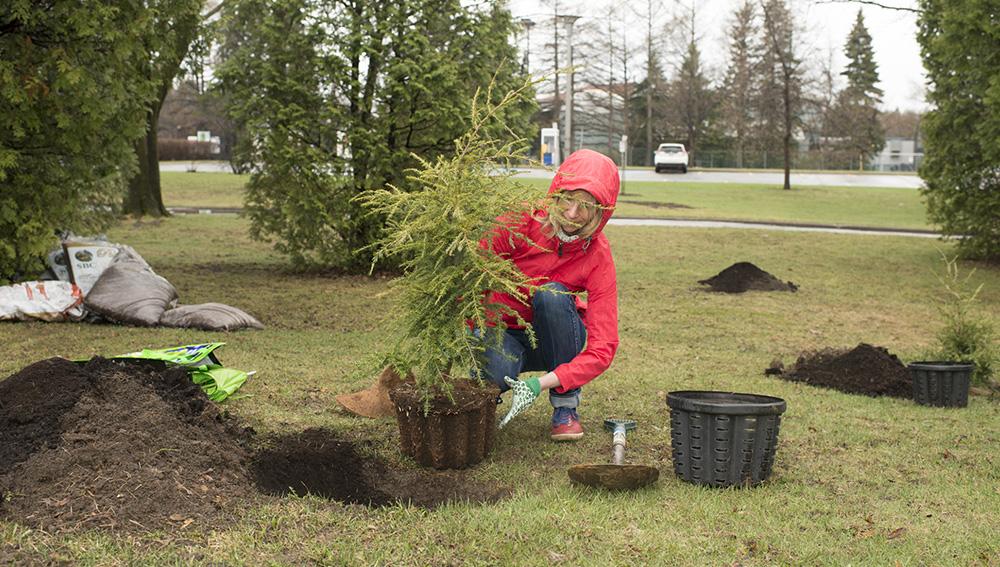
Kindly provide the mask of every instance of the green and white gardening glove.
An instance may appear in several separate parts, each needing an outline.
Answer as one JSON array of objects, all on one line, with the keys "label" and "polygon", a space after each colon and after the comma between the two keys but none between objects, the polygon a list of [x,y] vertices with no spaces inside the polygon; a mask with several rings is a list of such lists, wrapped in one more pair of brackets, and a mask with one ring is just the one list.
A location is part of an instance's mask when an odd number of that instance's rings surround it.
[{"label": "green and white gardening glove", "polygon": [[505,376],[504,379],[512,391],[511,408],[499,424],[499,428],[503,428],[506,424],[530,406],[540,394],[541,388],[538,378],[531,378],[524,381],[515,380]]}]

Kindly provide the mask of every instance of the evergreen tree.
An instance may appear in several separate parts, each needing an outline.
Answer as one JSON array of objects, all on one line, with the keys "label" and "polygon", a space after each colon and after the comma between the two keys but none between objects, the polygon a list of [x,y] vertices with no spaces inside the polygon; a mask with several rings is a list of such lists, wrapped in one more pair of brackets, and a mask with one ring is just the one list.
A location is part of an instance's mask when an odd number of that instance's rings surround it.
[{"label": "evergreen tree", "polygon": [[755,117],[755,94],[759,87],[757,67],[762,48],[759,37],[759,24],[754,2],[750,0],[745,0],[736,11],[729,29],[729,60],[721,92],[720,113],[723,126],[733,138],[734,144],[736,167],[743,167],[744,153],[750,141],[750,133]]},{"label": "evergreen tree", "polygon": [[847,85],[838,95],[831,116],[830,132],[837,141],[837,147],[859,161],[859,169],[885,145],[885,135],[880,123],[878,107],[883,93],[878,87],[879,78],[872,45],[872,38],[864,23],[863,13],[859,9],[855,23],[843,48],[849,64],[841,74],[847,79]]},{"label": "evergreen tree", "polygon": [[995,0],[921,0],[918,37],[928,80],[927,99],[934,106],[923,122],[926,157],[919,170],[926,187],[922,190],[931,220],[939,224],[944,234],[965,236],[955,242],[966,257],[1000,260],[1000,113],[1000,36],[997,32]]},{"label": "evergreen tree", "polygon": [[32,277],[42,269],[42,260],[56,242],[55,234],[62,230],[85,232],[105,229],[119,212],[127,177],[136,169],[132,142],[142,134],[143,110],[153,91],[148,80],[134,72],[143,57],[150,30],[142,3],[95,0],[52,0],[43,3],[32,0],[6,0],[0,10],[0,149],[0,284],[19,277]]},{"label": "evergreen tree", "polygon": [[[474,90],[495,80],[495,92],[505,92],[520,81],[516,50],[509,40],[514,25],[508,11],[495,2],[481,8],[464,8],[459,1],[398,0],[387,4],[353,0],[335,4],[318,0],[238,0],[226,5],[226,37],[239,39],[239,45],[226,47],[227,59],[220,70],[221,86],[231,104],[229,113],[248,135],[247,156],[256,166],[247,187],[246,206],[254,238],[273,242],[297,264],[363,269],[370,265],[371,253],[366,246],[380,236],[383,222],[380,216],[366,215],[353,198],[361,192],[391,184],[405,190],[411,187],[405,172],[419,163],[417,158],[431,159],[454,152],[453,141],[466,129]],[[517,134],[534,137],[529,121],[533,106],[523,103],[505,108],[502,124]]]},{"label": "evergreen tree", "polygon": [[669,118],[681,133],[693,166],[698,150],[698,143],[708,130],[715,111],[715,93],[711,86],[701,62],[701,55],[697,42],[695,30],[695,13],[693,4],[689,16],[682,27],[687,31],[682,60],[675,79],[669,84],[670,108]]}]

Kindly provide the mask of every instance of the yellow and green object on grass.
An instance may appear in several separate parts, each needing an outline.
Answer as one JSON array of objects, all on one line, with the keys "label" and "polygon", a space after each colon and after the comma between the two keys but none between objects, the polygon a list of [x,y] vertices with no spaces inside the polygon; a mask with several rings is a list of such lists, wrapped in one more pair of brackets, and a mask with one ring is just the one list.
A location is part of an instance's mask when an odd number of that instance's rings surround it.
[{"label": "yellow and green object on grass", "polygon": [[162,349],[144,349],[135,352],[109,357],[113,359],[134,359],[157,360],[170,364],[185,366],[193,382],[199,385],[209,398],[216,402],[221,402],[235,393],[253,373],[224,367],[216,356],[215,351],[227,343],[204,343],[206,344],[187,345]]}]

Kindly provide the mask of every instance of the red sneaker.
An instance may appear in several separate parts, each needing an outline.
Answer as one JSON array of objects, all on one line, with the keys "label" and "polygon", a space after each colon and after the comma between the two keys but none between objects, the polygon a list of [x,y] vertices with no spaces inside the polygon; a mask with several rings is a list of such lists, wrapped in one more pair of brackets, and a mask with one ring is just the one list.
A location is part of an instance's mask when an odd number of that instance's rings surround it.
[{"label": "red sneaker", "polygon": [[584,432],[579,420],[577,412],[575,408],[561,408],[554,408],[552,419],[551,439],[555,441],[574,441],[583,437]]}]

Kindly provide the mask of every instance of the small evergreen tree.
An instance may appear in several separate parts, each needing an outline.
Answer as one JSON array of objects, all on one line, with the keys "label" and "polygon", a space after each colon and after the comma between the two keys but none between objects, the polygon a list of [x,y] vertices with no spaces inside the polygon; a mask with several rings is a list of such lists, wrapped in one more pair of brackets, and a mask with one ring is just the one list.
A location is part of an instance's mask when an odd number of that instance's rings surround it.
[{"label": "small evergreen tree", "polygon": [[997,32],[995,0],[921,0],[918,37],[928,80],[927,100],[934,106],[922,123],[926,156],[919,170],[925,184],[922,192],[926,200],[930,219],[940,225],[944,234],[963,237],[956,241],[963,257],[1000,260],[1000,132],[1000,36]]},{"label": "small evergreen tree", "polygon": [[[480,242],[531,212],[537,201],[537,190],[515,182],[509,170],[523,155],[525,140],[503,125],[504,111],[533,91],[529,82],[521,87],[504,95],[497,103],[490,89],[477,96],[471,108],[471,128],[455,142],[453,156],[419,160],[420,168],[410,171],[409,180],[416,187],[411,192],[394,186],[365,192],[354,199],[374,215],[387,220],[385,235],[369,247],[374,253],[374,262],[400,261],[404,274],[392,283],[399,299],[402,336],[388,358],[402,375],[411,372],[424,399],[451,392],[452,380],[478,375],[481,366],[480,355],[487,340],[498,346],[502,343],[505,314],[513,315],[530,329],[513,308],[484,300],[490,291],[504,291],[526,302],[536,286],[511,262],[480,246]],[[484,340],[477,339],[468,328],[467,321],[477,329],[497,329],[498,333],[484,333]],[[496,135],[499,126],[503,139]]]},{"label": "small evergreen tree", "polygon": [[860,168],[885,145],[885,134],[879,119],[879,108],[883,92],[878,86],[879,78],[871,36],[864,23],[863,13],[859,9],[855,23],[843,48],[848,61],[846,69],[841,73],[847,80],[847,86],[838,94],[836,103],[832,109],[830,131],[838,140],[836,146],[852,158],[858,158]]}]

